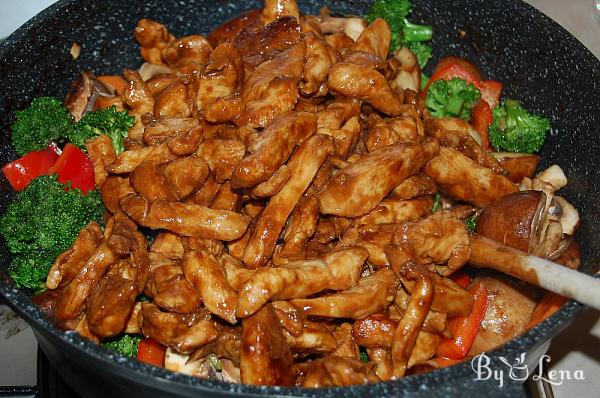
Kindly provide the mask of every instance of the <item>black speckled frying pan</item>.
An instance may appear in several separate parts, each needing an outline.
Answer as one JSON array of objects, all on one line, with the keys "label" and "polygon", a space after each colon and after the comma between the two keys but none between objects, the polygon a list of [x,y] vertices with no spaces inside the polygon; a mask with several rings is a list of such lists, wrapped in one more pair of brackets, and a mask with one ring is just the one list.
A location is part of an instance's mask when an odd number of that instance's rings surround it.
[{"label": "black speckled frying pan", "polygon": [[[448,53],[475,59],[489,77],[505,83],[505,95],[520,99],[527,108],[552,118],[552,135],[543,149],[541,168],[553,163],[560,164],[569,178],[569,184],[562,194],[581,211],[583,221],[578,237],[582,248],[583,270],[589,273],[597,271],[600,258],[600,220],[597,202],[600,186],[600,62],[575,39],[559,26],[529,6],[517,0],[465,0],[459,1],[415,0],[415,19],[434,25],[436,34],[433,43],[435,60]],[[137,20],[145,16],[166,23],[175,35],[207,33],[218,24],[237,15],[242,11],[261,6],[260,1],[144,0],[114,1],[62,0],[27,23],[0,46],[0,124],[2,141],[1,162],[11,159],[16,155],[7,145],[14,112],[26,106],[34,96],[45,95],[64,96],[71,82],[81,70],[89,69],[98,74],[119,73],[125,67],[137,67],[141,62],[132,32]],[[46,320],[24,292],[18,291],[3,271],[10,260],[6,248],[1,245],[0,292],[14,309],[32,325],[41,347],[65,379],[82,395],[92,397],[162,397],[287,396],[320,397],[463,396],[474,395],[502,396],[511,395],[513,384],[500,389],[496,380],[477,381],[469,363],[391,382],[362,386],[316,390],[246,386],[206,381],[173,373],[118,356],[70,332],[64,334]],[[553,317],[492,353],[492,368],[501,369],[503,365],[496,359],[502,355],[512,362],[524,351],[531,370],[552,337],[568,324],[583,307],[572,301]],[[328,5],[337,14],[363,14],[368,2],[333,0]],[[12,191],[3,175],[0,179],[0,212],[4,209]],[[299,1],[305,12],[318,13],[322,0]],[[74,62],[68,53],[73,41],[82,45],[81,56]]]}]

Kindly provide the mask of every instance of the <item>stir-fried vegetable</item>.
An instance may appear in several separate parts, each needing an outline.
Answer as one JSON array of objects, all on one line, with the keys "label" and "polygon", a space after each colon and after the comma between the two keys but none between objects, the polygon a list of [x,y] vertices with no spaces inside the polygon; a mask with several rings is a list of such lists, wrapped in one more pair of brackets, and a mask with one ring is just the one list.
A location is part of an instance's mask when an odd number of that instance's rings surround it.
[{"label": "stir-fried vegetable", "polygon": [[28,185],[30,181],[39,176],[48,174],[50,169],[56,162],[61,154],[56,145],[50,145],[46,150],[33,151],[20,158],[8,163],[1,168],[12,187],[17,191],[21,191]]},{"label": "stir-fried vegetable", "polygon": [[137,355],[138,360],[155,366],[162,367],[164,366],[166,348],[159,343],[152,339],[143,339],[139,344]]},{"label": "stir-fried vegetable", "polygon": [[491,143],[494,148],[511,152],[535,153],[540,150],[544,143],[547,134],[550,129],[550,121],[546,118],[528,112],[518,101],[511,99],[507,99],[493,110],[493,120],[489,128],[489,138]]},{"label": "stir-fried vegetable", "polygon": [[34,99],[28,108],[20,111],[16,112],[14,124],[12,126],[12,144],[19,155],[24,155],[32,151],[41,150],[45,149],[50,144],[54,142],[65,142],[72,133],[73,126],[72,121],[72,116],[58,99],[50,97],[40,97]]},{"label": "stir-fried vegetable", "polygon": [[410,22],[407,18],[411,11],[411,4],[409,0],[375,0],[365,18],[371,23],[378,18],[386,19],[391,31],[391,35],[390,50],[393,51],[402,47],[409,47],[417,57],[420,66],[422,69],[431,57],[431,47],[423,42],[431,40],[433,33],[432,26],[420,25]]},{"label": "stir-fried vegetable", "polygon": [[138,353],[138,348],[144,336],[137,334],[123,334],[104,341],[101,343],[106,347],[123,355],[130,357],[137,357]]},{"label": "stir-fried vegetable", "polygon": [[9,204],[6,212],[0,219],[0,230],[6,241],[13,258],[9,272],[11,276],[19,286],[37,290],[43,290],[46,276],[55,258],[70,246],[78,235],[80,230],[92,221],[101,222],[104,209],[99,193],[93,189],[86,196],[80,189],[69,189],[58,181],[57,176],[42,176],[35,179],[22,191],[18,193],[13,201]]},{"label": "stir-fried vegetable", "polygon": [[111,139],[114,150],[118,154],[124,151],[124,139],[127,135],[130,128],[134,125],[135,119],[133,116],[129,116],[127,111],[117,111],[116,106],[86,113],[75,125],[74,130],[69,137],[69,141],[80,148],[84,148],[85,141],[102,134],[108,135]]},{"label": "stir-fried vegetable", "polygon": [[432,116],[437,117],[457,117],[464,120],[469,120],[473,109],[481,96],[480,91],[471,83],[459,78],[454,78],[450,80],[437,80],[430,85],[427,93],[426,106]]}]

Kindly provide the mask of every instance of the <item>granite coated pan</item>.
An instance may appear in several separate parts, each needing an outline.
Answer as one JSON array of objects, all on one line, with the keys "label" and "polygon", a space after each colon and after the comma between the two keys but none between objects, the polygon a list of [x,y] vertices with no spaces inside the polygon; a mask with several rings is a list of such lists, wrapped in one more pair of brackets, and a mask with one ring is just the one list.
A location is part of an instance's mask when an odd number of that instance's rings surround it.
[{"label": "granite coated pan", "polygon": [[[488,76],[506,83],[505,95],[520,99],[529,109],[552,118],[552,133],[542,153],[542,168],[554,161],[562,166],[570,180],[564,194],[581,212],[583,221],[578,237],[582,247],[583,270],[589,273],[597,272],[600,256],[599,246],[600,222],[597,202],[600,186],[600,110],[600,62],[580,43],[554,22],[519,0],[463,0],[457,1],[415,0],[414,19],[434,25],[434,60],[449,53],[476,59]],[[166,23],[175,35],[207,33],[218,24],[246,10],[260,6],[261,1],[143,0],[115,1],[62,0],[35,17],[0,45],[0,125],[2,149],[0,159],[3,163],[16,155],[7,145],[14,112],[26,106],[32,97],[43,95],[62,97],[80,70],[88,69],[98,74],[114,73],[141,63],[132,33],[137,20],[145,16]],[[355,387],[314,390],[236,385],[201,380],[169,372],[118,356],[70,332],[64,333],[56,329],[31,302],[27,294],[16,289],[4,272],[9,261],[6,248],[0,245],[0,292],[14,309],[32,325],[41,347],[61,374],[78,392],[87,397],[122,397],[135,395],[146,397],[175,397],[278,396],[326,397],[455,396],[477,395],[500,396],[511,395],[512,383],[499,388],[497,380],[477,381],[469,362],[448,368],[391,382]],[[551,338],[576,317],[582,306],[570,301],[560,312],[525,334],[491,353],[493,368],[502,366],[497,358],[502,356],[512,361],[524,353],[531,370]],[[326,2],[338,14],[361,14],[368,6],[367,2],[337,0]],[[12,191],[3,175],[0,179],[0,212],[4,210]],[[322,4],[322,0],[299,1],[303,11],[317,13]],[[74,41],[82,46],[81,56],[75,61],[69,56],[69,49]]]}]

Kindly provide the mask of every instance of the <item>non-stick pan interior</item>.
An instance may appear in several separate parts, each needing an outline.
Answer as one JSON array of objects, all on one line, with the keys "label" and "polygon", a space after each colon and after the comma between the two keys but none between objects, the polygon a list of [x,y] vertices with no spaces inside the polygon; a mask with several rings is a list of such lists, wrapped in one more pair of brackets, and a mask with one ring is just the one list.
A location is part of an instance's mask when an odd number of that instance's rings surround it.
[{"label": "non-stick pan interior", "polygon": [[[556,162],[562,167],[569,179],[569,185],[561,193],[581,212],[582,224],[577,238],[581,245],[582,269],[589,273],[597,271],[600,257],[597,250],[600,233],[600,219],[596,206],[600,185],[600,140],[600,62],[582,45],[555,23],[519,0],[487,1],[466,0],[458,1],[414,0],[414,20],[433,25],[435,32],[433,65],[442,55],[452,54],[472,58],[490,78],[505,82],[504,95],[519,99],[526,107],[552,119],[552,133],[542,152],[542,168]],[[138,19],[148,17],[165,23],[176,36],[197,33],[207,33],[218,24],[246,10],[262,6],[262,1],[160,1],[154,0],[102,1],[62,0],[29,22],[0,46],[0,125],[2,141],[0,156],[2,163],[16,156],[8,144],[15,111],[26,106],[34,96],[52,95],[62,98],[79,72],[86,69],[98,74],[118,74],[126,67],[137,67],[142,63],[132,32]],[[225,385],[174,374],[117,356],[71,333],[63,333],[55,329],[30,302],[27,293],[16,290],[4,272],[10,259],[5,247],[1,244],[0,292],[7,297],[11,305],[33,325],[37,333],[52,343],[87,355],[89,359],[110,367],[115,356],[121,364],[115,367],[133,375],[150,375],[170,385],[184,385],[192,389],[213,388],[221,392],[314,396],[338,396],[349,391],[355,396],[385,396],[412,393],[423,395],[436,391],[451,393],[471,388],[473,376],[469,363],[418,376],[411,376],[397,382],[357,387],[350,390],[329,389],[317,392],[298,389],[280,389]],[[501,349],[498,353],[508,358],[517,358],[521,352],[530,352],[557,332],[580,310],[580,305],[571,302],[558,314]],[[363,14],[368,2],[335,0],[327,3],[334,14]],[[6,180],[0,176],[0,211],[4,211],[12,192]],[[322,1],[298,1],[304,12],[319,13]],[[75,60],[68,54],[73,42],[82,46],[81,56]]]}]

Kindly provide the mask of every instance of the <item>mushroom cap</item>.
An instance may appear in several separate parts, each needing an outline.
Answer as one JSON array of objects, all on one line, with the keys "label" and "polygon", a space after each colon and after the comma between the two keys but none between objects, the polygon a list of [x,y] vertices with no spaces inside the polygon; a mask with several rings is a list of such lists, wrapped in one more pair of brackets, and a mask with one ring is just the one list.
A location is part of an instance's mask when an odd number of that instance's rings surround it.
[{"label": "mushroom cap", "polygon": [[476,231],[479,234],[509,246],[529,253],[539,239],[538,235],[539,233],[538,228],[546,200],[546,196],[543,192],[530,190],[512,193],[501,198],[484,209],[478,219]]}]

